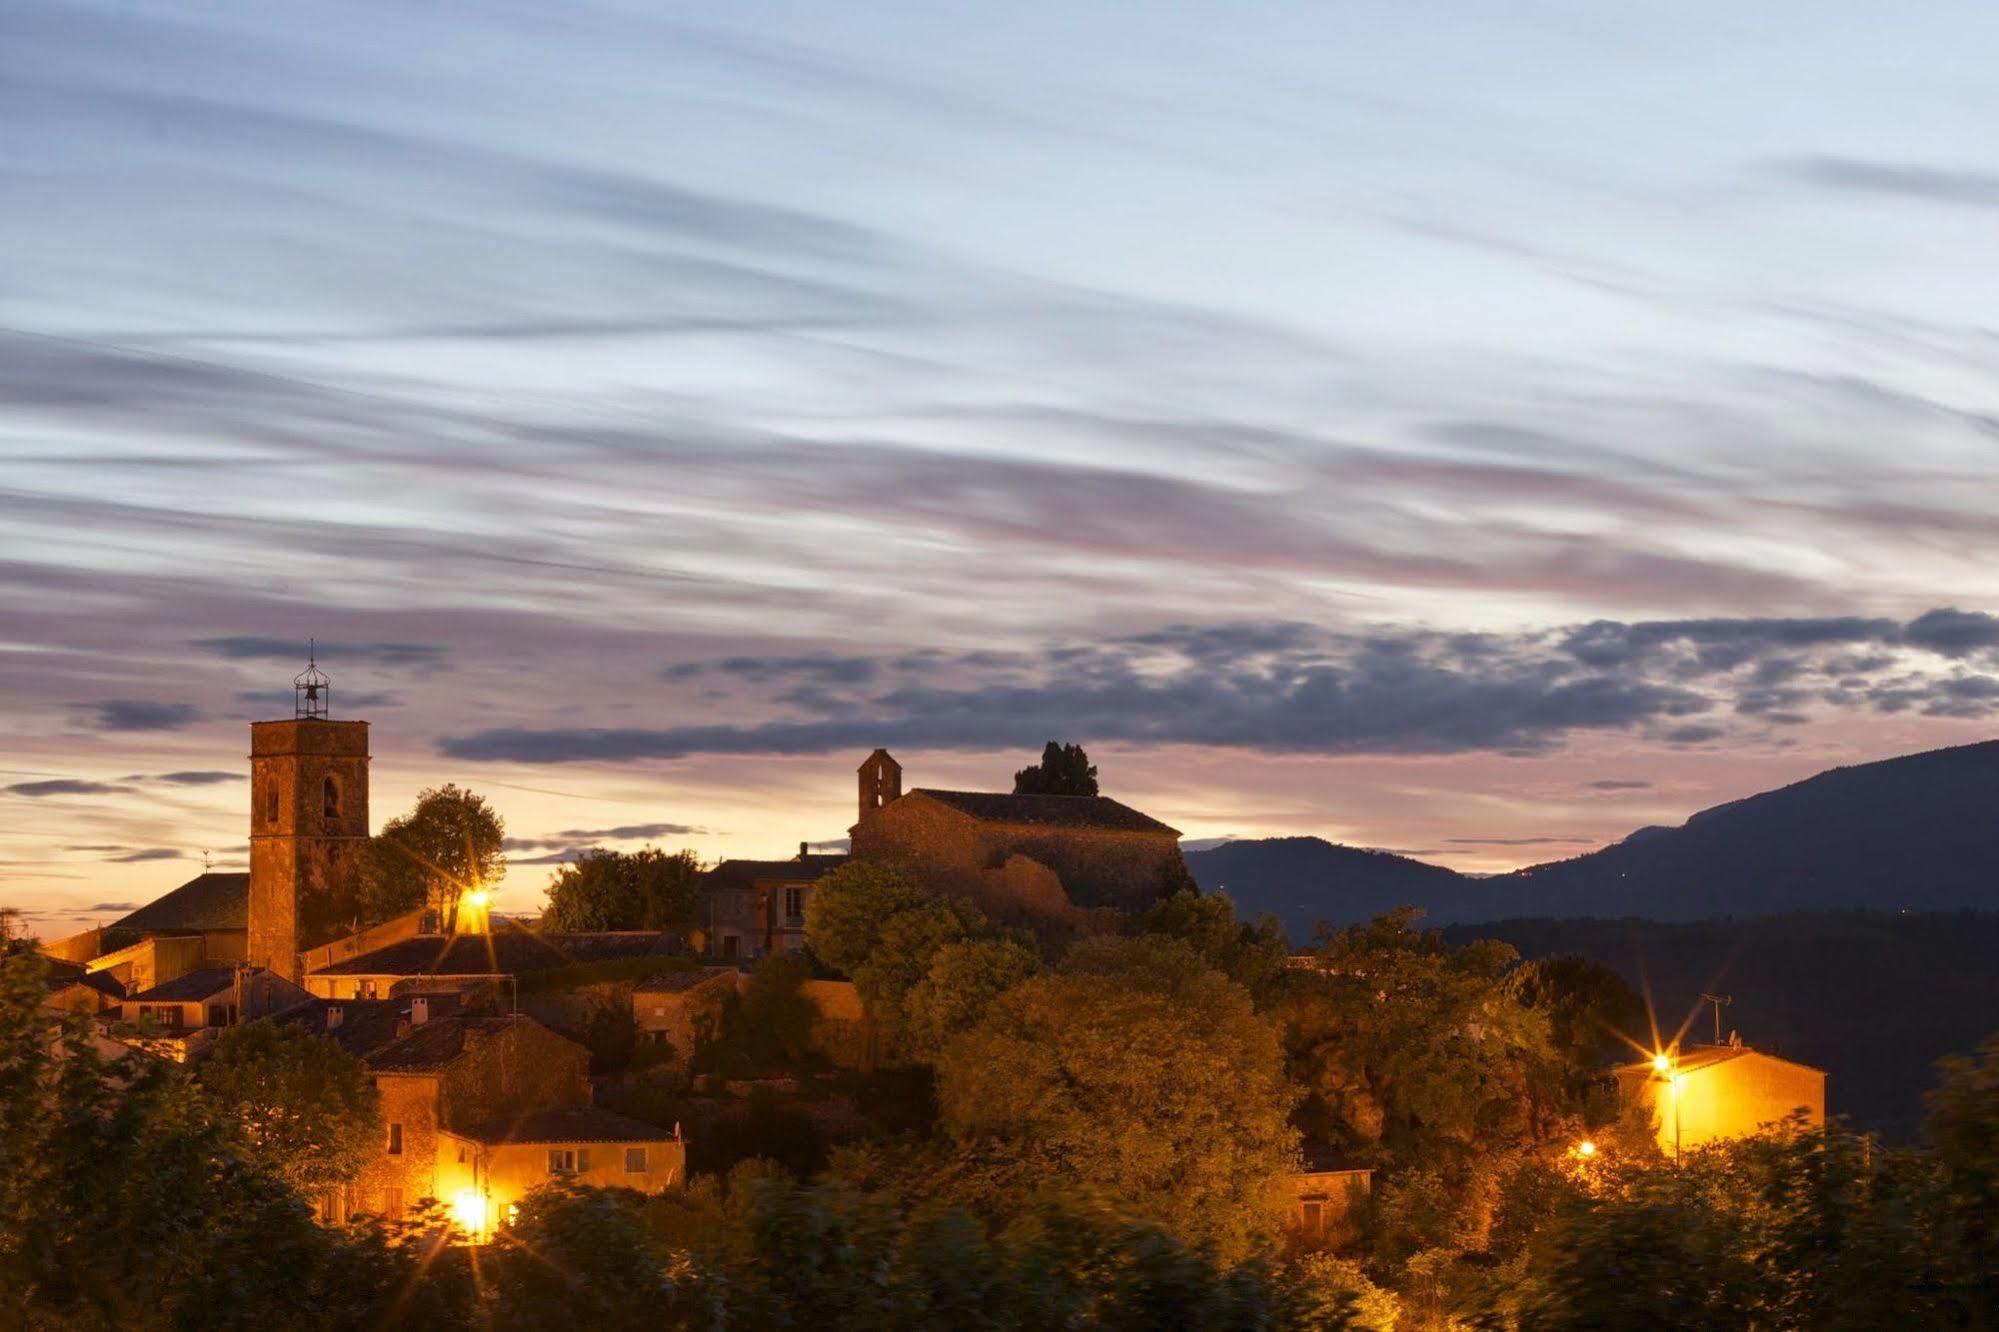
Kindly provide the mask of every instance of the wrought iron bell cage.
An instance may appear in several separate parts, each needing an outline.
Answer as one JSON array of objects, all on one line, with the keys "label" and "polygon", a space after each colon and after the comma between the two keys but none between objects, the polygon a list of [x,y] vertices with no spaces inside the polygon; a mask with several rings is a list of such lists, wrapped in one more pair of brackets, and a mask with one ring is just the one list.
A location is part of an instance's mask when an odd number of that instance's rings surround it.
[{"label": "wrought iron bell cage", "polygon": [[331,691],[330,679],[316,667],[316,644],[309,651],[309,667],[294,678],[295,704],[295,719],[323,719],[327,718]]}]

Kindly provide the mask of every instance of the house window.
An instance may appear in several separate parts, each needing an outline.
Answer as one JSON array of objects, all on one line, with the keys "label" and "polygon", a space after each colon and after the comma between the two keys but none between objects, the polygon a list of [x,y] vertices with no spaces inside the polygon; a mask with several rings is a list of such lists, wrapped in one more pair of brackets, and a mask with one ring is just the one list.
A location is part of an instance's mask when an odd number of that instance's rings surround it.
[{"label": "house window", "polygon": [[458,1149],[457,1160],[459,1164],[466,1164],[468,1161],[468,1149],[462,1146]]},{"label": "house window", "polygon": [[555,1175],[570,1175],[578,1172],[578,1153],[572,1149],[550,1149],[548,1153],[548,1173]]},{"label": "house window", "polygon": [[625,1151],[625,1171],[629,1174],[642,1174],[648,1171],[648,1153],[646,1147],[627,1147]]},{"label": "house window", "polygon": [[389,1187],[384,1190],[384,1204],[383,1213],[388,1219],[401,1220],[404,1214],[403,1191],[400,1187]]},{"label": "house window", "polygon": [[722,940],[722,958],[733,959],[737,957],[739,952],[739,938],[734,935],[727,935]]},{"label": "house window", "polygon": [[1323,1203],[1316,1201],[1306,1201],[1301,1206],[1301,1227],[1306,1233],[1314,1235],[1322,1234],[1324,1230]]},{"label": "house window", "polygon": [[388,1134],[387,1153],[391,1155],[400,1155],[403,1151],[403,1125],[398,1122],[393,1122],[388,1125]]},{"label": "house window", "polygon": [[333,776],[328,775],[322,781],[323,815],[326,820],[337,820],[340,814],[340,792],[338,783]]},{"label": "house window", "polygon": [[784,906],[787,923],[792,924],[802,923],[803,913],[803,901],[805,893],[804,888],[792,887],[784,889]]}]

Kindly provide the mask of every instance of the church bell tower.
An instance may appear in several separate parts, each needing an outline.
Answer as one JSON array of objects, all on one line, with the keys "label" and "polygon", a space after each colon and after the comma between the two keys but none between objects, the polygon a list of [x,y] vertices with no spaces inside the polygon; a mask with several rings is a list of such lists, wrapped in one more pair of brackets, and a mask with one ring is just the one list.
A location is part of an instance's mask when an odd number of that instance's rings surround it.
[{"label": "church bell tower", "polygon": [[339,934],[352,920],[356,911],[359,858],[368,837],[368,722],[330,719],[331,682],[312,662],[294,681],[295,717],[251,723],[251,838],[247,960],[296,982],[300,952]]}]

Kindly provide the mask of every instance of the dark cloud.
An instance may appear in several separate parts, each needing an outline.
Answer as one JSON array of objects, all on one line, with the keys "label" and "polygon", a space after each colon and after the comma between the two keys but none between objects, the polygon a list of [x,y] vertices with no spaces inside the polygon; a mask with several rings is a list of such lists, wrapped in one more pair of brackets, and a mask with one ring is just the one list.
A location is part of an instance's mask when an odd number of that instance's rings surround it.
[{"label": "dark cloud", "polygon": [[241,772],[208,770],[187,770],[159,774],[149,779],[141,779],[182,786],[206,786],[247,780],[247,775]]},{"label": "dark cloud", "polygon": [[105,858],[111,863],[125,864],[185,858],[181,851],[171,848],[147,848]]},{"label": "dark cloud", "polygon": [[[314,649],[317,659],[324,662],[354,661],[392,667],[434,665],[444,661],[447,652],[442,646],[422,643],[319,641]],[[307,645],[293,639],[264,636],[223,636],[192,640],[191,646],[233,660],[271,660],[303,664],[307,656]]]},{"label": "dark cloud", "polygon": [[134,787],[81,779],[53,779],[11,785],[3,789],[4,793],[33,798],[75,795],[106,795],[131,793]]},{"label": "dark cloud", "polygon": [[[1907,623],[1854,616],[1601,622],[1542,633],[1472,634],[1409,630],[1339,633],[1296,622],[1176,625],[1108,640],[981,659],[932,651],[881,659],[882,672],[852,671],[853,680],[799,689],[781,669],[744,673],[773,687],[768,702],[803,715],[772,720],[659,727],[502,728],[447,738],[440,747],[453,758],[548,763],[674,759],[696,754],[821,753],[885,744],[947,749],[1020,748],[1053,734],[1100,742],[1229,746],[1272,752],[1417,754],[1544,751],[1588,731],[1627,731],[1676,745],[1705,744],[1730,732],[1714,715],[1724,710],[1763,726],[1803,725],[1818,704],[1968,717],[1999,710],[1999,683],[1976,673],[1883,675],[1911,652],[1959,657],[1978,649],[1999,624],[1973,612],[1931,612]],[[896,678],[871,687],[889,669]]]},{"label": "dark cloud", "polygon": [[566,849],[539,856],[509,858],[510,867],[531,866],[562,865],[573,863],[588,851],[595,848],[582,847]]},{"label": "dark cloud", "polygon": [[101,902],[86,908],[90,912],[118,912],[123,913],[137,910],[141,904],[132,902]]},{"label": "dark cloud", "polygon": [[181,729],[201,719],[201,711],[192,704],[126,699],[112,699],[74,705],[77,710],[93,714],[95,728],[108,731],[152,731]]},{"label": "dark cloud", "polygon": [[1644,790],[1653,788],[1654,783],[1647,780],[1625,779],[1601,779],[1586,783],[1587,788],[1602,791]]},{"label": "dark cloud", "polygon": [[1999,173],[1835,156],[1808,156],[1781,160],[1773,164],[1779,176],[1829,190],[1898,197],[1982,208],[1999,207]]},{"label": "dark cloud", "polygon": [[1592,839],[1551,836],[1529,836],[1525,837],[1452,837],[1444,839],[1447,843],[1455,845],[1513,847],[1543,845],[1566,845],[1586,843]]},{"label": "dark cloud", "polygon": [[1948,656],[1962,656],[1978,650],[1999,647],[1999,618],[1983,612],[1966,612],[1951,608],[1937,608],[1917,617],[1907,625],[1903,637],[1908,643]]},{"label": "dark cloud", "polygon": [[[234,696],[239,704],[262,708],[273,713],[292,710],[296,701],[294,693],[289,690],[241,691]],[[399,699],[395,695],[380,692],[340,690],[332,695],[332,702],[343,710],[350,709],[399,706]]]},{"label": "dark cloud", "polygon": [[[601,841],[647,840],[670,836],[705,835],[708,830],[695,826],[664,822],[657,822],[598,829],[571,829],[543,838],[508,838],[503,841],[503,849],[510,852],[560,849],[573,850],[586,849]],[[540,863],[535,861],[515,861],[524,864]]]},{"label": "dark cloud", "polygon": [[751,683],[765,683],[788,680],[800,680],[810,683],[840,685],[865,683],[876,677],[881,663],[870,657],[821,655],[763,657],[735,656],[712,662],[683,663],[667,667],[661,677],[670,681],[686,680],[704,675],[723,674]]}]

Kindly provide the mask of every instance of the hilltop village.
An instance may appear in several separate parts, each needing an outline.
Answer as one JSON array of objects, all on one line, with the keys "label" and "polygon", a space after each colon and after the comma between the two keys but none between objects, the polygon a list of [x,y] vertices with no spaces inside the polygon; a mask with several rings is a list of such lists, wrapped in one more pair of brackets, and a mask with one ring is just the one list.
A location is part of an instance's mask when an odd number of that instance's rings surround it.
[{"label": "hilltop village", "polygon": [[[103,1050],[196,1064],[225,1031],[260,1022],[324,1037],[361,1063],[380,1098],[380,1146],[357,1176],[315,1199],[322,1221],[406,1217],[424,1205],[444,1205],[465,1239],[483,1241],[507,1226],[528,1194],[549,1183],[604,1186],[657,1196],[749,1156],[775,1156],[805,1173],[823,1164],[826,1145],[878,1137],[903,1127],[893,1087],[909,1065],[916,1001],[887,1014],[889,987],[837,971],[809,927],[816,893],[886,871],[989,931],[977,945],[1019,977],[1081,940],[1123,936],[1182,910],[1231,957],[1261,950],[1271,966],[1341,978],[1354,970],[1323,951],[1284,956],[1282,938],[1211,917],[1201,917],[1174,827],[1104,795],[906,788],[902,766],[883,748],[860,760],[849,853],[727,860],[699,872],[691,919],[682,928],[567,931],[493,915],[478,884],[443,884],[418,908],[359,926],[345,911],[370,834],[368,722],[328,716],[326,678],[312,669],[298,679],[295,716],[250,725],[249,872],[206,872],[110,924],[46,944],[50,1014],[83,1014]],[[1824,1122],[1824,1074],[1719,1038],[1714,1045],[1652,1055],[1619,1071],[1615,1083],[1671,1154],[1797,1113]],[[1353,1239],[1350,1217],[1369,1195],[1375,1168],[1352,1134],[1311,1133],[1293,1154],[1284,1200],[1297,1241],[1335,1246]],[[1344,1110],[1363,1126],[1383,1110]]]}]

